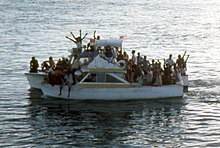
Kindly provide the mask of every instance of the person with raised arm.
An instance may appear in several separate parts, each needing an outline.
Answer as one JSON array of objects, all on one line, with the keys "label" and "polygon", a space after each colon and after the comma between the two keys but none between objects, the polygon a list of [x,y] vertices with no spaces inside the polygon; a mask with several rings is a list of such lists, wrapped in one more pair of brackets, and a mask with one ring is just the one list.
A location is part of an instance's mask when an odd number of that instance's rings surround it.
[{"label": "person with raised arm", "polygon": [[82,43],[83,39],[87,36],[88,33],[84,33],[86,34],[82,37],[82,31],[81,30],[79,31],[80,33],[79,37],[75,37],[73,33],[71,32],[70,32],[73,38],[68,37],[67,35],[66,38],[70,40],[76,44],[78,49],[82,50]]}]

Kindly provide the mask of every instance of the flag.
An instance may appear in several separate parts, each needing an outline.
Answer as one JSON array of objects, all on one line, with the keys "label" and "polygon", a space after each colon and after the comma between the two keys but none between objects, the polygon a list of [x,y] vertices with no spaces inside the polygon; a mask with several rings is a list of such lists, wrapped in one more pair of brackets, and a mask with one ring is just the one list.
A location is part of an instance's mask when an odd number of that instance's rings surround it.
[{"label": "flag", "polygon": [[123,35],[122,37],[121,35],[119,39],[123,40],[127,40],[127,35]]}]

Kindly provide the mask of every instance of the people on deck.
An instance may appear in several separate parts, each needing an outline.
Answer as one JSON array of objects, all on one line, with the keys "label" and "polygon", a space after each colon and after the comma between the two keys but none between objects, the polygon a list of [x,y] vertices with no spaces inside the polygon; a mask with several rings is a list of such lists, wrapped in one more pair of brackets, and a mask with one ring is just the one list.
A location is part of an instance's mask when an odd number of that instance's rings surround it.
[{"label": "people on deck", "polygon": [[164,65],[163,70],[164,68],[163,73],[162,80],[164,85],[174,84],[173,83],[173,79],[172,72],[167,62],[166,64],[164,61]]},{"label": "people on deck", "polygon": [[95,40],[100,40],[100,36],[98,36],[96,37],[95,33],[96,35],[96,31],[95,29],[93,36]]},{"label": "people on deck", "polygon": [[56,66],[60,66],[62,69],[63,70],[68,69],[68,68],[70,64],[68,58],[62,57],[62,59],[59,59],[56,65]]},{"label": "people on deck", "polygon": [[62,90],[64,85],[67,85],[68,87],[68,98],[70,96],[71,88],[73,82],[72,77],[71,71],[67,69],[66,69],[64,70],[63,71],[62,76],[61,81],[62,79],[62,84],[60,84],[60,92],[58,96],[62,95]]},{"label": "people on deck", "polygon": [[142,68],[145,74],[147,73],[148,67],[150,67],[150,63],[147,59],[147,55],[146,57],[145,55],[142,63]]},{"label": "people on deck", "polygon": [[179,53],[177,60],[176,59],[176,64],[180,69],[182,74],[185,74],[186,68],[186,63],[189,57],[189,56],[188,54],[186,60],[184,60],[184,59],[186,52],[185,50],[183,57],[182,55],[182,58],[180,54]]},{"label": "people on deck", "polygon": [[95,44],[96,40],[100,40],[100,36],[97,36],[96,38],[96,29],[93,34],[93,38],[91,38],[89,43],[87,45],[87,50],[90,50],[91,52],[95,52]]},{"label": "people on deck", "polygon": [[41,65],[41,71],[44,72],[48,71],[49,69],[49,63],[48,65],[47,61],[44,61]]},{"label": "people on deck", "polygon": [[48,60],[49,64],[49,67],[51,67],[55,66],[55,61],[54,63],[53,57],[49,57],[49,62]]},{"label": "people on deck", "polygon": [[185,72],[187,69],[187,61],[189,57],[189,55],[187,55],[186,60],[185,58],[183,66],[184,70],[185,70],[183,74],[185,75]]},{"label": "people on deck", "polygon": [[128,63],[129,57],[128,55],[125,50],[123,53],[123,58],[127,64],[127,61]]},{"label": "people on deck", "polygon": [[48,73],[48,78],[49,84],[53,85],[51,86],[56,85],[61,85],[62,83],[63,72],[61,67],[60,66],[56,66],[56,68],[55,68],[53,73]]},{"label": "people on deck", "polygon": [[171,70],[172,66],[174,66],[174,62],[172,58],[172,54],[170,54],[168,59],[166,60],[166,64],[167,63],[169,68],[170,68]]},{"label": "people on deck", "polygon": [[51,68],[55,68],[55,63],[52,57],[51,58],[50,56],[48,61],[44,61],[41,65],[41,69],[42,67],[41,71],[46,72]]},{"label": "people on deck", "polygon": [[88,33],[84,33],[86,34],[82,37],[82,33],[80,29],[79,31],[80,35],[77,37],[76,38],[72,32],[70,32],[73,38],[66,36],[66,38],[70,40],[76,44],[77,46],[77,50],[78,48],[81,52],[82,48],[82,42],[85,37],[86,37]]},{"label": "people on deck", "polygon": [[38,60],[33,56],[30,62],[30,72],[35,73],[39,72],[38,71],[39,63],[38,65]]},{"label": "people on deck", "polygon": [[[103,50],[96,54],[103,54],[99,56],[107,60],[112,63],[119,61],[117,64],[123,60],[125,66],[120,66],[126,68],[126,73],[125,77],[128,82],[134,83],[142,81],[141,84],[146,85],[153,85],[157,86],[174,84],[181,81],[181,74],[185,74],[186,68],[186,63],[189,57],[189,54],[186,59],[184,59],[186,51],[183,56],[179,55],[175,62],[172,58],[172,54],[170,54],[168,59],[164,59],[163,68],[161,65],[161,61],[152,59],[150,63],[146,55],[142,57],[139,52],[135,55],[136,51],[132,50],[131,54],[131,58],[129,60],[129,55],[121,49],[114,48],[111,46],[105,46]],[[81,52],[83,39],[87,36],[87,32],[82,38],[82,33],[80,29],[80,33],[79,37],[75,37],[71,31],[72,38],[67,36],[65,37],[72,41],[77,45],[77,49],[81,49],[79,53],[78,52],[71,54],[75,57],[69,59],[65,58],[59,59],[59,61],[55,64],[52,57],[49,57],[49,60],[42,63],[45,69],[43,70],[47,70],[53,66],[54,73],[50,73],[49,77],[51,78],[49,82],[53,85],[57,84],[64,85],[62,84],[69,85],[75,85],[77,82],[78,76],[77,76],[80,70],[80,57],[82,57]],[[38,72],[38,61],[33,56],[30,62],[30,72]],[[93,39],[88,44],[88,48],[95,49],[94,44],[90,45],[95,42],[95,40],[99,40],[100,36],[95,35],[96,31],[94,31]],[[90,61],[89,62],[85,62],[87,65]],[[89,55],[86,56],[89,58]]]},{"label": "people on deck", "polygon": [[143,61],[143,59],[140,54],[140,52],[138,52],[137,57],[137,65],[141,65]]},{"label": "people on deck", "polygon": [[155,71],[154,69],[153,74],[154,80],[153,85],[157,86],[161,86],[162,84],[161,72],[160,63],[157,63],[156,66]]},{"label": "people on deck", "polygon": [[127,63],[126,68],[127,70],[126,77],[128,81],[128,82],[133,83],[134,81],[134,76],[135,72],[134,74],[133,60],[131,58]]},{"label": "people on deck", "polygon": [[135,54],[135,50],[132,50],[131,54],[132,52],[132,58],[131,58],[133,62],[133,65],[137,65],[137,58]]},{"label": "people on deck", "polygon": [[122,49],[120,50],[118,50],[117,55],[117,61],[124,60],[124,55],[123,57]]},{"label": "people on deck", "polygon": [[151,85],[152,83],[153,77],[153,73],[150,67],[147,67],[147,70],[145,74],[146,76],[146,85]]},{"label": "people on deck", "polygon": [[75,85],[77,82],[77,75],[74,73],[78,70],[80,70],[80,59],[79,55],[74,55],[74,57],[71,68],[72,76],[73,83],[71,84]]},{"label": "people on deck", "polygon": [[183,84],[183,82],[181,74],[181,68],[177,66],[179,65],[175,64],[174,67],[174,72],[173,76],[176,83]]}]

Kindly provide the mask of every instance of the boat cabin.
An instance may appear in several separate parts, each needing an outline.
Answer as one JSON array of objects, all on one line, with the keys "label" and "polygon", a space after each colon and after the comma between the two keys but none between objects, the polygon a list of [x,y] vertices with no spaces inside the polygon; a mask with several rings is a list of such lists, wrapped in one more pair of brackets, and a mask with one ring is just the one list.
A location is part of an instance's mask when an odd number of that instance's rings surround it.
[{"label": "boat cabin", "polygon": [[84,78],[80,81],[80,83],[84,83],[84,82],[88,83],[92,82],[90,83],[122,83],[129,84],[129,83],[118,75],[117,75],[113,73],[98,73],[90,72],[92,73],[87,73]]},{"label": "boat cabin", "polygon": [[93,86],[100,84],[105,85],[121,85],[127,84],[125,85],[130,85],[130,83],[124,79],[126,71],[122,69],[115,64],[109,62],[98,55],[87,67],[87,68],[85,71],[86,74],[85,75],[81,80],[79,83],[79,85],[84,84],[93,84]]}]

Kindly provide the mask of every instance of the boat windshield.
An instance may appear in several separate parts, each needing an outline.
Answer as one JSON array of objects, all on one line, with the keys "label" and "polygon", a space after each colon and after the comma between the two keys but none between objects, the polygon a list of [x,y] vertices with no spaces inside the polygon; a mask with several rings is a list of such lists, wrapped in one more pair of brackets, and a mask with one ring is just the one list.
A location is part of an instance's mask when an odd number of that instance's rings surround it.
[{"label": "boat windshield", "polygon": [[111,74],[105,73],[88,73],[86,77],[80,82],[84,83],[82,82],[90,83],[88,82],[103,83],[124,83],[123,81],[117,78],[118,77]]}]

